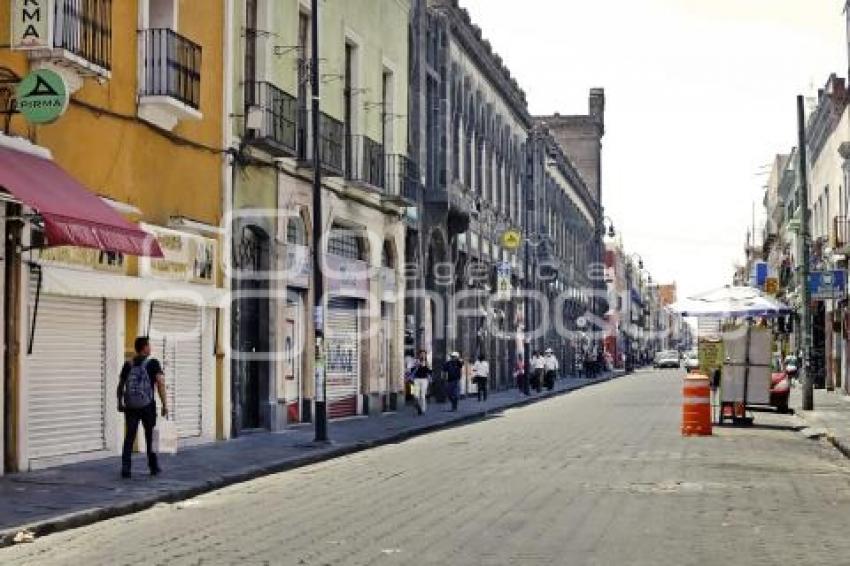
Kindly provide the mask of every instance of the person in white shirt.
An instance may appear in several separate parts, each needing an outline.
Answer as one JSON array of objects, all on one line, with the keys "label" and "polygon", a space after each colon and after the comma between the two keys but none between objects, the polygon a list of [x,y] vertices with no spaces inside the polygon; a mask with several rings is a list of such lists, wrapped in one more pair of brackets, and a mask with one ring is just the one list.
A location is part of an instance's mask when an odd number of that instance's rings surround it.
[{"label": "person in white shirt", "polygon": [[531,384],[538,394],[540,393],[545,371],[545,363],[544,356],[540,355],[539,351],[535,351],[531,364],[532,370],[532,379]]},{"label": "person in white shirt", "polygon": [[545,385],[548,391],[553,390],[557,371],[558,371],[559,367],[558,361],[551,348],[546,350],[543,360],[545,375]]},{"label": "person in white shirt", "polygon": [[477,397],[479,402],[486,401],[488,392],[489,370],[489,364],[486,360],[484,354],[479,354],[477,361],[474,363],[472,368],[473,380],[477,387]]}]

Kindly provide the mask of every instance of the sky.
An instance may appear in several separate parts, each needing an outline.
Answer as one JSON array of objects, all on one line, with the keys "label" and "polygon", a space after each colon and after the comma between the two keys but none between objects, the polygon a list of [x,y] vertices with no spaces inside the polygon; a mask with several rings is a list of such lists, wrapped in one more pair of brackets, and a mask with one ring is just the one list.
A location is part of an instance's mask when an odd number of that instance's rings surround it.
[{"label": "sky", "polygon": [[810,95],[825,84],[830,72],[846,78],[848,63],[844,0],[523,0],[460,0],[525,90],[532,114],[586,114],[588,89],[604,86],[607,99],[602,188],[604,207],[628,253],[638,253],[656,283],[678,282],[680,298],[730,283],[735,264],[741,261],[755,201],[757,218],[760,214],[767,167],[777,153],[787,153],[797,143],[796,95]]}]

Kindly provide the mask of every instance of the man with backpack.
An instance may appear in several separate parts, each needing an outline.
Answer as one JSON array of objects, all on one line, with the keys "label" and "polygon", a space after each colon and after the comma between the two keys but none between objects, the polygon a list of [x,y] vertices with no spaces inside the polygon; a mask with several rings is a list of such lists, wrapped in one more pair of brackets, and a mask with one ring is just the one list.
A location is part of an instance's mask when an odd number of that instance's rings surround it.
[{"label": "man with backpack", "polygon": [[156,425],[156,404],[154,396],[154,388],[158,392],[161,402],[161,416],[168,417],[168,411],[166,389],[161,363],[151,356],[151,345],[148,337],[136,337],[134,345],[136,354],[132,360],[125,362],[120,374],[117,392],[118,400],[118,410],[125,414],[125,436],[123,444],[121,477],[131,478],[131,455],[140,421],[145,431],[148,464],[151,475],[158,475],[161,470],[158,464],[157,456],[153,449],[153,432]]}]

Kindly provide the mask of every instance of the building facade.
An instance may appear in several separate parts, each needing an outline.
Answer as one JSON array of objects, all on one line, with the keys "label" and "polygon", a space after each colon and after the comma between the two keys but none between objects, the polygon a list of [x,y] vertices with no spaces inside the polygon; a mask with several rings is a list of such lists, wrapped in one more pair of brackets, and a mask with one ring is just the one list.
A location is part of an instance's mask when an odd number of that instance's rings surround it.
[{"label": "building facade", "polygon": [[[171,411],[183,444],[210,441],[223,436],[220,392],[225,345],[220,340],[221,267],[222,166],[224,10],[221,2],[204,4],[175,0],[142,0],[130,2],[56,0],[42,7],[29,28],[9,25],[24,18],[19,1],[0,4],[0,73],[4,95],[3,152],[21,150],[2,166],[7,241],[20,244],[7,249],[5,270],[4,457],[6,471],[21,471],[118,453],[122,431],[115,393],[121,363],[132,353],[135,335],[150,335],[165,371]],[[15,91],[27,75],[38,70],[68,92],[68,109],[52,123],[34,124],[24,110],[28,91]],[[38,184],[54,198],[45,203],[25,192]],[[12,169],[31,174],[23,185],[8,174]],[[136,250],[130,244],[137,231],[149,240]]]},{"label": "building facade", "polygon": [[[259,428],[273,429],[312,419],[314,394],[313,369],[313,317],[312,246],[322,246],[326,294],[321,300],[327,314],[328,398],[331,418],[391,410],[402,387],[403,317],[401,274],[404,240],[402,183],[408,180],[407,159],[408,5],[405,1],[355,2],[333,1],[320,3],[318,48],[321,101],[319,157],[313,157],[310,108],[312,40],[310,2],[249,0],[235,3],[230,31],[233,48],[231,85],[233,109],[229,140],[233,189],[233,341],[232,431]],[[322,240],[313,241],[312,170],[317,162],[323,172]]]}]

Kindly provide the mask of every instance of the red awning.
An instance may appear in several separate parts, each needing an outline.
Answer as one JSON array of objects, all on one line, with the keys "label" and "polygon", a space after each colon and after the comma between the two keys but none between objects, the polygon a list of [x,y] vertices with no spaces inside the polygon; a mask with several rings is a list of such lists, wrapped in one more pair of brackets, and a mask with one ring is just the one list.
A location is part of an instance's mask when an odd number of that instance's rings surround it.
[{"label": "red awning", "polygon": [[154,236],[142,231],[78,182],[54,162],[31,154],[0,146],[0,185],[20,200],[37,211],[43,217],[47,246],[67,245],[98,249],[139,256],[162,257],[162,252]]}]

